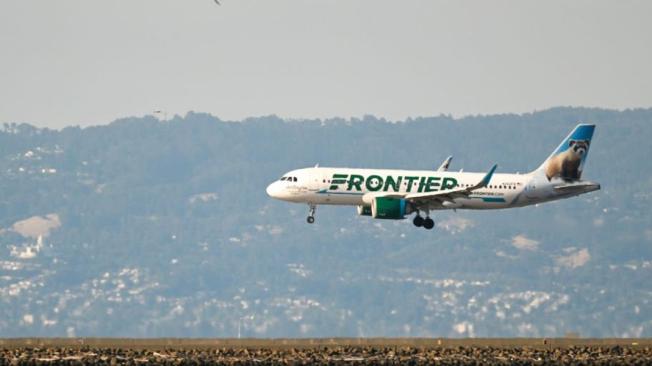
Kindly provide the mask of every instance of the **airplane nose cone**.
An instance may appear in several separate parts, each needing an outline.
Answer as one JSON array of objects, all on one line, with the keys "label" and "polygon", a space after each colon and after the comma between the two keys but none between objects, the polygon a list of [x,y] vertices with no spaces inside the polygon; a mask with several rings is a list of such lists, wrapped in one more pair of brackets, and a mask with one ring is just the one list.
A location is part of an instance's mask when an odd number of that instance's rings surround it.
[{"label": "airplane nose cone", "polygon": [[266,192],[268,195],[269,196],[273,198],[276,198],[278,194],[278,186],[277,182],[275,182],[271,184],[266,188]]}]

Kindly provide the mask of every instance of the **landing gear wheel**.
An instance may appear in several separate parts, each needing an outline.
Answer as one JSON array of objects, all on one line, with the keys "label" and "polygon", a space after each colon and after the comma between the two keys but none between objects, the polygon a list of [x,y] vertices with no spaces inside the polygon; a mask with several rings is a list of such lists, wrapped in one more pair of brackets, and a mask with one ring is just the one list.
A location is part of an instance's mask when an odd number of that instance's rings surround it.
[{"label": "landing gear wheel", "polygon": [[312,224],[314,223],[315,219],[314,217],[316,209],[316,205],[312,204],[309,204],[309,214],[307,218],[307,223]]},{"label": "landing gear wheel", "polygon": [[432,229],[434,226],[434,221],[430,218],[428,217],[424,219],[423,223],[423,227],[428,230]]},{"label": "landing gear wheel", "polygon": [[419,215],[416,215],[413,221],[413,224],[417,227],[422,227],[424,223],[424,218]]}]

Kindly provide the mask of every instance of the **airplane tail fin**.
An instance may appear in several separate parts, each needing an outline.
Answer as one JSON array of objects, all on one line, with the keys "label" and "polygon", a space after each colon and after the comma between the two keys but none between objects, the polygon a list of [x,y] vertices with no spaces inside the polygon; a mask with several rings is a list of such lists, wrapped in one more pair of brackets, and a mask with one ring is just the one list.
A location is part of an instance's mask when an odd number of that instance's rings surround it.
[{"label": "airplane tail fin", "polygon": [[549,181],[553,179],[561,179],[567,181],[571,181],[580,180],[584,163],[586,160],[594,131],[596,125],[588,124],[578,124],[573,130],[561,143],[554,151],[542,164],[536,171],[543,171],[546,177]]}]

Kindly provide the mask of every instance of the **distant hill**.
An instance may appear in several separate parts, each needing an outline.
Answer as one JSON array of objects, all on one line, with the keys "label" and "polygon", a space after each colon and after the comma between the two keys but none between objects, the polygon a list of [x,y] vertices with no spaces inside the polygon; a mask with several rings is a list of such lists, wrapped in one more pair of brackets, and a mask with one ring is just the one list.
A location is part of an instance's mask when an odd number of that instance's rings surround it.
[{"label": "distant hill", "polygon": [[[192,113],[163,122],[152,117],[120,119],[106,126],[52,130],[21,124],[4,124],[0,137],[0,336],[236,337],[276,337],[363,336],[502,336],[562,336],[569,332],[598,337],[652,337],[652,113],[652,109],[618,111],[580,108],[556,108],[530,114],[479,116],[456,119],[446,116],[418,118],[392,123],[377,118],[286,121],[273,116],[226,122],[206,114]],[[265,196],[265,186],[288,170],[312,165],[418,169],[435,169],[446,156],[455,155],[451,169],[485,171],[496,162],[502,172],[534,170],[578,121],[596,123],[597,128],[583,177],[602,183],[602,190],[581,197],[533,207],[493,212],[436,211],[434,231],[415,230],[409,221],[377,221],[356,215],[354,208],[318,207],[316,225],[305,225],[307,207],[275,201]]]}]

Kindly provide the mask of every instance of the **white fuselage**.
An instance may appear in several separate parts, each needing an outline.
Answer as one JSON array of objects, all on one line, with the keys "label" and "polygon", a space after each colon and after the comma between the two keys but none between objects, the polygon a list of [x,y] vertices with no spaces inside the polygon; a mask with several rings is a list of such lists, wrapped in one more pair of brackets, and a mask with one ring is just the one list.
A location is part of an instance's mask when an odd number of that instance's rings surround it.
[{"label": "white fuselage", "polygon": [[[267,187],[267,192],[271,197],[286,201],[314,205],[368,205],[372,197],[380,195],[389,195],[402,196],[414,193],[436,192],[474,186],[484,177],[484,173],[436,171],[390,170],[315,167],[290,171],[282,177],[287,179],[275,181]],[[438,209],[499,209],[524,206],[569,197],[599,189],[599,185],[589,182],[576,185],[578,189],[571,189],[560,192],[554,187],[573,185],[562,181],[550,181],[539,171],[526,174],[494,174],[486,187],[475,190],[467,198],[459,198],[446,202],[433,203],[421,209],[431,210]]]},{"label": "white fuselage", "polygon": [[317,167],[294,170],[287,173],[280,179],[267,187],[267,192],[271,197],[291,202],[306,203],[311,207],[306,221],[313,224],[316,205],[356,205],[358,214],[380,219],[403,219],[415,211],[413,222],[415,226],[431,230],[435,223],[429,216],[431,210],[452,209],[501,209],[525,206],[575,196],[600,189],[600,184],[581,180],[582,172],[595,127],[590,124],[578,124],[545,161],[535,170],[526,174],[495,174],[497,164],[485,173],[450,172],[448,169],[452,156],[448,157],[436,171],[428,171],[373,169],[330,168]]}]

